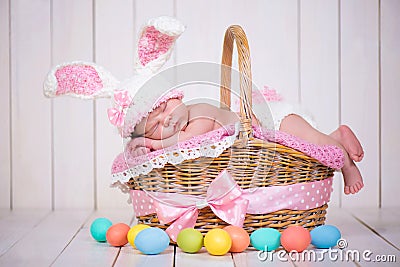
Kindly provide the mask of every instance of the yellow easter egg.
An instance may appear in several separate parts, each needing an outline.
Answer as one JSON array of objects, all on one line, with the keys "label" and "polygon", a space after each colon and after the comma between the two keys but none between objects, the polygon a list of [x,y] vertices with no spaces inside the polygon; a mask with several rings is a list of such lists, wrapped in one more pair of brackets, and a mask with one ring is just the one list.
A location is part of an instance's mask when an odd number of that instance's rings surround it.
[{"label": "yellow easter egg", "polygon": [[218,256],[223,255],[224,255],[230,250],[232,243],[231,237],[230,236],[228,232],[222,229],[211,229],[205,236],[204,241],[204,245],[209,253],[209,254]]},{"label": "yellow easter egg", "polygon": [[147,228],[150,228],[150,226],[143,224],[138,224],[134,226],[129,230],[127,235],[128,241],[134,249],[136,247],[134,243],[136,237],[139,232]]}]

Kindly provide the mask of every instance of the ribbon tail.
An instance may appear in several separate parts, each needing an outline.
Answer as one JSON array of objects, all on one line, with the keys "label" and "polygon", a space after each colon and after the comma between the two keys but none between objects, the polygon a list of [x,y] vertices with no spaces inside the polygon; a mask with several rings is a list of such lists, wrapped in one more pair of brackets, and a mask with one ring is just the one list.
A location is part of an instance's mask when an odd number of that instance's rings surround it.
[{"label": "ribbon tail", "polygon": [[240,227],[244,226],[243,225],[249,203],[250,202],[246,199],[240,197],[230,202],[222,205],[218,205],[210,204],[210,208],[214,213],[218,217],[229,224],[234,225]]},{"label": "ribbon tail", "polygon": [[194,228],[198,215],[199,212],[197,208],[193,207],[195,208],[189,209],[172,223],[166,230],[167,233],[174,242],[176,242],[177,238],[178,235],[180,231],[186,228]]}]

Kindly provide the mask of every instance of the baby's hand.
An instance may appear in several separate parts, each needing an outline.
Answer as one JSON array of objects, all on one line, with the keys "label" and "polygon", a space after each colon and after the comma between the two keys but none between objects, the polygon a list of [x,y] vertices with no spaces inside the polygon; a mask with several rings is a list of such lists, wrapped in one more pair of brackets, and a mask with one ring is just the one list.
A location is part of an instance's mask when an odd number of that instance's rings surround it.
[{"label": "baby's hand", "polygon": [[134,157],[138,156],[143,155],[151,151],[151,140],[147,138],[141,137],[136,137],[138,138],[134,138],[127,144],[126,148],[129,153]]}]

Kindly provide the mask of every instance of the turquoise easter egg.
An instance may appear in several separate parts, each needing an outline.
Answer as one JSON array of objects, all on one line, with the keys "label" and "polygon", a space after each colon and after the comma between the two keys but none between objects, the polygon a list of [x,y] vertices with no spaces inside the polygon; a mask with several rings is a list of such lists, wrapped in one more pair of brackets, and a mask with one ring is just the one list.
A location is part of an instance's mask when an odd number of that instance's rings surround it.
[{"label": "turquoise easter egg", "polygon": [[108,230],[112,225],[112,223],[109,219],[105,218],[96,218],[92,223],[90,227],[90,232],[92,236],[96,241],[101,242],[105,242],[106,240],[106,234]]},{"label": "turquoise easter egg", "polygon": [[258,250],[265,251],[272,251],[277,249],[280,245],[280,240],[281,234],[278,230],[271,228],[260,228],[253,232],[250,236],[250,242],[252,246]]},{"label": "turquoise easter egg", "polygon": [[323,225],[315,228],[310,232],[311,236],[311,242],[316,248],[325,249],[330,248],[336,246],[338,241],[341,237],[341,234],[338,228],[332,225]]},{"label": "turquoise easter egg", "polygon": [[170,239],[167,233],[161,229],[153,227],[147,228],[139,232],[135,238],[134,243],[137,249],[144,254],[151,255],[159,254],[165,250],[169,245]]}]

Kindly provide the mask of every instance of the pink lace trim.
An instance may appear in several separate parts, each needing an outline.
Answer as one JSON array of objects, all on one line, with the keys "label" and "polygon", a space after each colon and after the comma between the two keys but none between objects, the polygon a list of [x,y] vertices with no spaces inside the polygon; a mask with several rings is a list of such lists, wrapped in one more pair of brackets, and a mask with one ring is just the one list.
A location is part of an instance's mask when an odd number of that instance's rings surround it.
[{"label": "pink lace trim", "polygon": [[114,162],[112,166],[112,174],[122,172],[130,167],[139,165],[149,161],[171,151],[196,148],[222,141],[225,137],[233,135],[235,131],[234,125],[228,125],[230,126],[220,128],[202,135],[196,136],[188,140],[179,143],[173,146],[163,149],[157,150],[141,156],[136,157],[132,157],[129,153],[122,153],[118,155]]},{"label": "pink lace trim", "polygon": [[101,80],[97,72],[94,67],[86,65],[68,65],[59,69],[55,72],[55,76],[57,80],[58,86],[57,85],[56,95],[60,95],[70,93],[74,93],[80,95],[91,95],[102,89],[103,85]]},{"label": "pink lace trim", "polygon": [[[299,138],[281,131],[268,130],[258,127],[253,127],[253,131],[254,137],[264,140],[277,143],[298,150],[311,157],[316,159],[323,164],[334,169],[342,169],[344,162],[344,155],[341,149],[333,145],[327,145],[321,146],[309,143]],[[139,165],[149,161],[157,157],[161,156],[167,152],[174,151],[181,149],[188,149],[197,148],[209,144],[217,143],[225,138],[234,134],[235,130],[234,125],[230,125],[227,127],[221,128],[199,136],[194,137],[186,141],[178,143],[177,145],[169,147],[165,149],[158,150],[139,157],[132,157],[126,152],[126,159],[123,153],[119,154],[112,165],[112,174],[121,173],[133,166]]]},{"label": "pink lace trim", "polygon": [[168,35],[164,34],[159,31],[153,26],[148,26],[145,30],[140,39],[138,43],[138,54],[141,64],[144,66],[151,61],[158,58],[162,54],[166,53],[172,45],[175,40],[175,38]]}]

